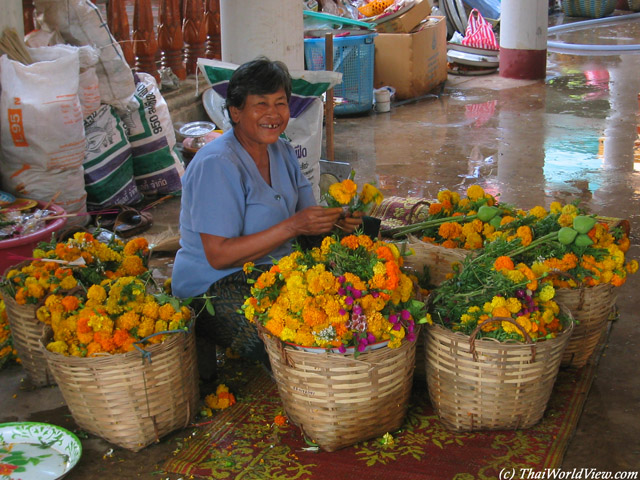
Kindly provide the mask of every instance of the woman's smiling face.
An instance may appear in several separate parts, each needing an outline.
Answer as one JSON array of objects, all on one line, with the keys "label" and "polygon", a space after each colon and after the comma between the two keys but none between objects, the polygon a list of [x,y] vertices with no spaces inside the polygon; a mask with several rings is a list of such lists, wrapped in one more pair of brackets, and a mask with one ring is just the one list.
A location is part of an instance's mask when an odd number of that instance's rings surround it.
[{"label": "woman's smiling face", "polygon": [[235,133],[241,141],[264,145],[276,142],[287,126],[290,116],[289,105],[285,91],[282,89],[274,93],[257,95],[253,94],[248,95],[243,108],[230,107],[229,111],[233,120]]}]

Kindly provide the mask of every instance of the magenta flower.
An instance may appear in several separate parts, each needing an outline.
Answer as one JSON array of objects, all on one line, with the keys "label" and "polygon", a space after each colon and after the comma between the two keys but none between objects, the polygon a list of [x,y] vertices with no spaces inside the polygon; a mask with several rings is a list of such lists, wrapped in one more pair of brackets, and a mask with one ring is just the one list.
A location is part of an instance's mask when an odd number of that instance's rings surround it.
[{"label": "magenta flower", "polygon": [[347,350],[345,346],[343,345],[345,344],[341,344],[338,349],[340,353],[346,353]]},{"label": "magenta flower", "polygon": [[404,309],[401,313],[401,318],[406,321],[410,319],[411,318],[411,314],[408,310]]}]

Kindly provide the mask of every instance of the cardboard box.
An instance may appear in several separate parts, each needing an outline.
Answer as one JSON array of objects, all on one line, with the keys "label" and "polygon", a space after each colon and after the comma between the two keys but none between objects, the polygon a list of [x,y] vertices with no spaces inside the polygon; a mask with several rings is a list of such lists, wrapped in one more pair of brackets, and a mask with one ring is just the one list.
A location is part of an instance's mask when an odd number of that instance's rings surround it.
[{"label": "cardboard box", "polygon": [[374,61],[374,88],[390,86],[396,89],[395,101],[417,97],[428,93],[447,79],[447,69],[446,24],[445,17],[439,17],[432,16],[427,18],[418,27],[415,32],[404,34],[400,33],[378,34],[374,39],[375,48]]},{"label": "cardboard box", "polygon": [[398,16],[385,21],[384,20],[376,25],[376,31],[379,33],[409,33],[426,17],[431,14],[432,6],[431,0],[416,0],[416,3],[404,13]]}]

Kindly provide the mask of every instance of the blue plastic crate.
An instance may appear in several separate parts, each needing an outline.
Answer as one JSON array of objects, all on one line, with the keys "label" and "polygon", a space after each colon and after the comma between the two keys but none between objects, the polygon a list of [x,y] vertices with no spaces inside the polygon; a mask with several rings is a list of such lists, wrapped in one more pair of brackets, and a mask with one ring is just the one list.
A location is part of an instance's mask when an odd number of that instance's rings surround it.
[{"label": "blue plastic crate", "polygon": [[[335,106],[334,111],[335,115],[345,115],[356,114],[370,111],[373,105],[374,55],[374,39],[376,33],[361,35],[354,35],[346,37],[335,37],[333,41],[334,59],[334,71],[343,73],[342,82],[334,87],[334,97],[342,97],[342,103]],[[304,40],[306,69],[311,70],[325,70],[325,38],[310,38]]]}]

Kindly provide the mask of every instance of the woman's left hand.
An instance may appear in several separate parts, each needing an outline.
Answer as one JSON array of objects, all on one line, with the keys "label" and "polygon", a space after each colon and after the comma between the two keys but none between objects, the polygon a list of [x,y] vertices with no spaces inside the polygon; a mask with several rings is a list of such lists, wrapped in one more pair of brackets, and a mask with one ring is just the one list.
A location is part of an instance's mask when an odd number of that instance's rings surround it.
[{"label": "woman's left hand", "polygon": [[362,225],[362,218],[365,212],[359,211],[349,213],[346,217],[341,218],[336,222],[335,226],[339,229],[347,233],[351,233],[355,231],[355,230]]}]

